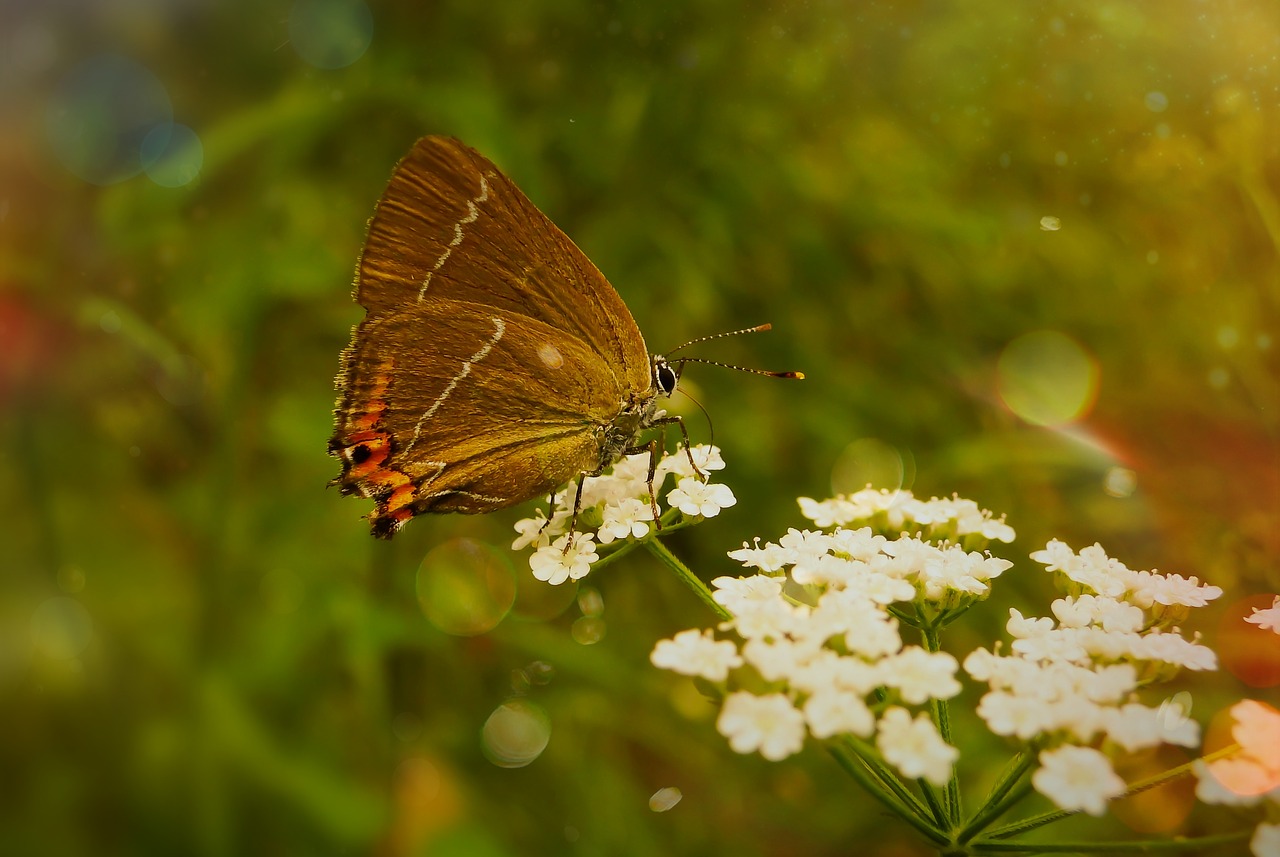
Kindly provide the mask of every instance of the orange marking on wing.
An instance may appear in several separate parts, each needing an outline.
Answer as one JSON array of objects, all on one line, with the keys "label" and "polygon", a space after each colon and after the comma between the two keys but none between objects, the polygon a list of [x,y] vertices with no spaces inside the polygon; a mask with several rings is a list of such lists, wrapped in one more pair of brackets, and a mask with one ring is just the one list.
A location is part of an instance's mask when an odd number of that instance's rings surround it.
[{"label": "orange marking on wing", "polygon": [[[344,438],[348,467],[344,476],[348,481],[361,483],[361,493],[376,498],[375,517],[390,518],[397,526],[412,517],[414,513],[412,506],[417,490],[409,475],[385,466],[391,454],[391,435],[380,428],[382,418],[388,406],[385,400],[395,362],[389,359],[383,362],[373,377],[373,383],[362,403],[348,412],[348,430]],[[365,449],[363,462],[355,463],[353,455],[360,448]]]},{"label": "orange marking on wing", "polygon": [[394,360],[388,359],[383,361],[374,377],[374,385],[368,396],[366,405],[361,413],[352,419],[351,426],[357,432],[367,432],[373,429],[379,422],[387,407],[385,397],[390,384],[391,373],[394,368]]},{"label": "orange marking on wing", "polygon": [[398,471],[382,468],[369,475],[368,482],[381,489],[389,489],[392,493],[406,486],[412,488],[412,483],[408,476]]},{"label": "orange marking on wing", "polygon": [[[373,376],[373,384],[362,406],[356,403],[347,411],[347,430],[342,440],[345,447],[344,456],[348,464],[343,477],[350,481],[370,480],[376,483],[386,482],[386,477],[378,478],[390,453],[390,434],[377,428],[387,407],[385,399],[390,383],[395,360],[388,359],[383,361]],[[364,447],[368,454],[363,460],[356,464],[353,457],[358,447]]]},{"label": "orange marking on wing", "polygon": [[377,432],[366,432],[352,438],[351,446],[364,446],[369,452],[369,457],[360,463],[351,463],[347,472],[348,477],[358,480],[372,477],[382,469],[382,465],[389,456],[389,438],[385,433]]},{"label": "orange marking on wing", "polygon": [[416,487],[411,483],[401,485],[394,489],[390,496],[386,499],[385,508],[386,512],[396,512],[402,510],[413,501],[416,493]]}]

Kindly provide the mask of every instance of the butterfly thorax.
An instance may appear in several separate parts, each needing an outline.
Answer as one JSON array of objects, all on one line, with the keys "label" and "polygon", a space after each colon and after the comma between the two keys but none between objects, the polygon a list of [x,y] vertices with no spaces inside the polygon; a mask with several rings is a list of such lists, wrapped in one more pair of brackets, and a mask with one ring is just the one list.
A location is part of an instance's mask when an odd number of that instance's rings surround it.
[{"label": "butterfly thorax", "polygon": [[658,395],[655,390],[633,402],[625,403],[623,409],[613,421],[599,426],[595,432],[600,451],[600,467],[607,467],[620,459],[626,451],[636,445],[637,438],[651,423],[657,411]]},{"label": "butterfly thorax", "polygon": [[652,355],[651,360],[652,382],[649,388],[639,393],[633,393],[623,402],[621,410],[611,422],[598,427],[596,435],[600,450],[600,467],[606,467],[614,463],[636,445],[640,434],[655,424],[665,414],[659,408],[660,399],[671,396],[679,377],[661,355]]}]

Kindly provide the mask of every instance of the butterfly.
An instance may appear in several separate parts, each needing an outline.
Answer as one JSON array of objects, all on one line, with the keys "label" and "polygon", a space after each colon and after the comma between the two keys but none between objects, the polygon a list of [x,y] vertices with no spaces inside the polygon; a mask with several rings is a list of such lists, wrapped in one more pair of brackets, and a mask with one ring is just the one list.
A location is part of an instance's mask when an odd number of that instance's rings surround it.
[{"label": "butterfly", "polygon": [[[584,476],[598,475],[624,455],[649,450],[651,503],[656,440],[639,444],[646,430],[684,423],[660,410],[659,402],[674,392],[682,363],[649,352],[630,311],[600,271],[492,162],[454,138],[431,136],[419,140],[397,166],[377,205],[357,267],[354,298],[367,312],[342,355],[331,454],[340,460],[341,472],[334,482],[342,492],[373,499],[372,534],[390,539],[408,519],[423,513],[486,513],[544,497],[578,477],[577,513]],[[763,373],[796,378],[800,373]]]}]

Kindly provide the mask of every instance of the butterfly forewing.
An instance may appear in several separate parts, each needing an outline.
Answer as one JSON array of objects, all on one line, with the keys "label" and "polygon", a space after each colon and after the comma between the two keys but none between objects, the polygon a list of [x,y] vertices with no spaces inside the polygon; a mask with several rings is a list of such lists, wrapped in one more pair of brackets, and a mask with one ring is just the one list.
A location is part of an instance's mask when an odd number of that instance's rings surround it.
[{"label": "butterfly forewing", "polygon": [[626,388],[639,392],[650,387],[649,357],[641,334],[621,298],[589,259],[486,158],[453,138],[423,137],[398,165],[373,217],[359,266],[356,297],[373,315],[407,303],[438,299],[470,301],[534,318],[579,337],[603,357],[608,370],[620,374]]}]

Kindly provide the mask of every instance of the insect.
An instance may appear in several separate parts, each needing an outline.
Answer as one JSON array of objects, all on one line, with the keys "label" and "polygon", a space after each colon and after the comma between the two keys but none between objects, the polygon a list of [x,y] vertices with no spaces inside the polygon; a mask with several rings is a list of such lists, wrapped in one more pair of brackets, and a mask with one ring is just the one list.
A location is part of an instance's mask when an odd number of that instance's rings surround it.
[{"label": "insect", "polygon": [[[582,476],[598,475],[626,454],[649,450],[651,502],[656,442],[639,443],[645,430],[683,423],[659,410],[659,401],[674,392],[685,358],[673,361],[648,352],[637,325],[617,292],[587,257],[488,160],[456,139],[433,136],[421,138],[398,164],[376,208],[358,264],[354,297],[367,311],[343,353],[330,453],[341,461],[341,473],[331,484],[374,501],[372,534],[389,539],[412,516],[430,512],[486,513],[546,495],[578,477],[575,515],[581,499]],[[760,372],[779,377],[802,377],[800,373]]]}]

